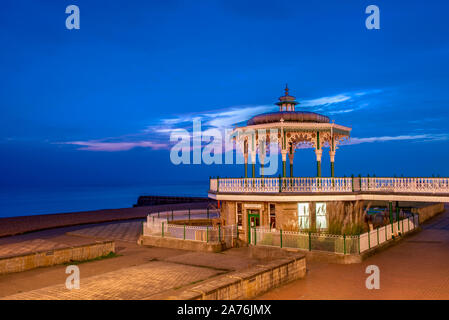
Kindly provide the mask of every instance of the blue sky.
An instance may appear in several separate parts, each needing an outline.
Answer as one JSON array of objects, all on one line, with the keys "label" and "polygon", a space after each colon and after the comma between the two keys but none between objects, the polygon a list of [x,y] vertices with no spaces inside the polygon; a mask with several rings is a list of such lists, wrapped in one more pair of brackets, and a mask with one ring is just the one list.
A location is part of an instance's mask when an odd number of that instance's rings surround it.
[{"label": "blue sky", "polygon": [[[364,174],[422,176],[436,174],[449,176],[449,92],[449,23],[447,16],[449,5],[446,1],[193,1],[11,1],[5,0],[0,11],[0,71],[0,171],[2,187],[42,186],[117,186],[181,180],[207,181],[210,175],[242,176],[242,165],[172,165],[169,156],[169,129],[191,127],[191,119],[199,117],[209,127],[223,128],[262,112],[277,110],[274,104],[288,82],[292,94],[301,102],[300,109],[324,113],[340,124],[352,127],[352,142],[336,151],[336,175]],[[295,160],[295,175],[313,176],[315,172],[315,155],[311,149],[298,151]],[[65,6],[78,4],[81,14],[81,30],[66,30],[65,25]],[[371,4],[379,5],[381,30],[367,30],[365,8]],[[323,175],[329,175],[329,160],[326,152],[323,157]]]}]

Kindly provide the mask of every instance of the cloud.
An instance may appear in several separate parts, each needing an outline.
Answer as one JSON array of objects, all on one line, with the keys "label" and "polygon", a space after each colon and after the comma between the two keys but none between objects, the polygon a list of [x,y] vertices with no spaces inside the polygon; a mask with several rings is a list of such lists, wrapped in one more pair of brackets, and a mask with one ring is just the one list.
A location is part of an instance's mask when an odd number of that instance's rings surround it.
[{"label": "cloud", "polygon": [[91,151],[101,151],[110,152],[127,151],[139,147],[148,148],[156,150],[161,149],[169,149],[171,145],[170,138],[171,133],[177,130],[183,129],[191,134],[193,127],[193,120],[200,120],[203,133],[207,133],[212,129],[217,129],[224,133],[224,129],[231,128],[236,124],[247,120],[255,115],[275,109],[275,106],[261,105],[263,106],[236,106],[226,109],[217,110],[205,113],[187,114],[181,115],[175,118],[167,118],[159,119],[145,128],[139,133],[110,138],[81,141],[73,141],[63,142],[60,144],[79,146],[78,150]]},{"label": "cloud", "polygon": [[410,135],[388,136],[371,137],[361,138],[354,137],[347,141],[346,141],[341,144],[348,145],[354,145],[364,143],[373,143],[377,142],[396,141],[408,140],[425,141],[434,141],[449,140],[449,134],[421,134],[419,135]]},{"label": "cloud", "polygon": [[307,108],[311,111],[325,114],[326,115],[333,115],[354,112],[369,107],[378,99],[371,96],[384,91],[381,89],[370,89],[368,90],[340,93],[333,96],[327,96],[309,100],[305,100],[300,103],[299,108],[303,107]]},{"label": "cloud", "polygon": [[249,119],[255,115],[273,110],[276,106],[266,105],[260,106],[252,106],[238,107],[234,107],[229,110],[204,114],[203,120],[205,120],[205,124],[212,127],[221,128],[225,128],[240,123]]},{"label": "cloud", "polygon": [[308,107],[320,106],[338,103],[346,101],[351,99],[351,96],[343,94],[339,94],[334,96],[328,97],[324,97],[316,99],[310,100],[306,100],[302,102],[301,101],[301,106]]},{"label": "cloud", "polygon": [[[158,119],[151,123],[138,133],[117,137],[94,140],[62,142],[63,144],[79,146],[78,150],[115,152],[113,151],[127,151],[138,147],[154,149],[169,149],[174,142],[170,142],[170,134],[178,129],[189,137],[192,133],[194,120],[201,120],[201,127],[204,134],[213,129],[218,129],[224,138],[224,129],[231,129],[234,125],[239,124],[258,114],[277,110],[276,105],[257,105],[255,106],[235,106],[223,109],[200,113],[182,114],[176,117]],[[367,96],[383,92],[379,88],[361,91],[344,93],[304,101],[299,107],[307,107],[316,112],[321,112],[327,115],[349,113],[370,106],[371,98],[367,102]],[[354,137],[342,144],[353,145],[364,143],[376,143],[390,141],[400,141],[409,140],[419,142],[445,140],[449,139],[449,134],[415,134],[392,136],[360,137]]]},{"label": "cloud", "polygon": [[160,144],[149,141],[124,142],[113,142],[91,141],[74,141],[70,142],[66,142],[62,144],[65,144],[81,146],[82,147],[77,150],[98,151],[114,152],[119,151],[127,151],[137,147],[150,148],[155,150],[164,149],[168,147],[166,144]]}]

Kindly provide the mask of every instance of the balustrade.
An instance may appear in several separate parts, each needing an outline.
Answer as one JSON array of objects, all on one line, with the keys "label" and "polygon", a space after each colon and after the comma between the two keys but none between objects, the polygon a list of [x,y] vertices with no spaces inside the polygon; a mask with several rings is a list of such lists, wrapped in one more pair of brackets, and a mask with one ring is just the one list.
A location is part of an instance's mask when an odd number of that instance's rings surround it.
[{"label": "balustrade", "polygon": [[[210,179],[210,191],[217,192],[256,193],[268,193],[281,192],[296,193],[331,192],[336,193],[341,192],[364,191],[377,192],[418,193],[449,193],[449,178],[417,178],[403,177],[399,178],[393,177],[369,177],[357,178],[357,182],[350,178],[339,178],[296,177],[292,178],[228,178]],[[353,190],[352,183],[358,184]]]}]

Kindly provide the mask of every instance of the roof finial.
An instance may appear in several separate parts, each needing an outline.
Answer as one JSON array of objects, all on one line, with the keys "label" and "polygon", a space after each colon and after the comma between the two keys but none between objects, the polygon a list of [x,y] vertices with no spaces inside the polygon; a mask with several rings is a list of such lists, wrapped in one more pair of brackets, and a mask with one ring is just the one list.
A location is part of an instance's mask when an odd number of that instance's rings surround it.
[{"label": "roof finial", "polygon": [[288,85],[286,82],[285,92],[285,96],[288,96],[289,94],[289,90]]}]

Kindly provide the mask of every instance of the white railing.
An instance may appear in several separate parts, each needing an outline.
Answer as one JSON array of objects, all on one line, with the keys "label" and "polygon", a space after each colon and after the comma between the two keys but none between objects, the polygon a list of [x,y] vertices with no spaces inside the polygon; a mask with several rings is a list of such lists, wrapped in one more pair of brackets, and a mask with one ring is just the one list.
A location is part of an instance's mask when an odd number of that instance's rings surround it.
[{"label": "white railing", "polygon": [[359,254],[376,247],[387,241],[412,231],[418,227],[418,214],[414,216],[402,219],[398,221],[356,236],[352,236],[325,234],[286,231],[270,229],[261,227],[255,228],[251,231],[251,244],[258,246],[268,246],[286,248],[293,248],[311,251],[323,251],[344,254]]},{"label": "white railing", "polygon": [[210,190],[217,190],[217,179],[210,179]]},{"label": "white railing", "polygon": [[280,192],[351,192],[352,190],[351,178],[326,178],[304,177],[297,177],[293,178],[229,178],[211,179],[210,185],[211,191],[228,192],[265,192],[269,193]]},{"label": "white railing", "polygon": [[305,177],[296,177],[294,178],[224,178],[210,179],[210,191],[215,192],[234,192],[239,193],[248,192],[267,193],[286,192],[291,193],[300,192],[330,192],[334,193],[347,192],[357,192],[361,191],[372,192],[397,192],[420,193],[436,193],[449,194],[449,178],[407,178],[403,177],[399,178],[358,177],[350,178],[345,177],[327,178]]},{"label": "white railing", "polygon": [[449,193],[449,178],[411,178],[407,177],[395,178],[370,177],[370,178],[365,177],[360,179],[361,186],[361,190],[366,191],[378,191],[401,192],[426,193]]},{"label": "white railing", "polygon": [[152,214],[147,216],[146,220],[143,224],[143,236],[153,236],[169,238],[176,238],[182,240],[188,240],[206,242],[225,242],[227,247],[231,247],[233,242],[232,240],[237,237],[238,230],[235,225],[213,227],[211,226],[190,226],[170,223],[169,219],[157,217],[157,214]]},{"label": "white railing", "polygon": [[409,232],[417,228],[419,224],[419,215],[414,215],[414,216],[406,218],[401,219],[393,223],[380,228],[378,228],[360,235],[359,238],[359,250],[361,253],[365,251],[375,247],[393,238],[393,236],[398,236]]},{"label": "white railing", "polygon": [[282,192],[351,192],[352,190],[351,178],[319,178],[300,177],[296,178],[281,178]]},{"label": "white railing", "polygon": [[161,218],[165,221],[178,220],[189,219],[208,218],[214,218],[219,217],[220,213],[219,209],[215,209],[209,208],[211,209],[207,209],[173,210],[169,210],[156,212],[149,215],[150,217],[155,218]]}]

